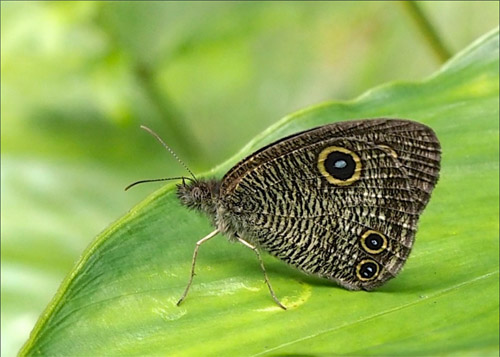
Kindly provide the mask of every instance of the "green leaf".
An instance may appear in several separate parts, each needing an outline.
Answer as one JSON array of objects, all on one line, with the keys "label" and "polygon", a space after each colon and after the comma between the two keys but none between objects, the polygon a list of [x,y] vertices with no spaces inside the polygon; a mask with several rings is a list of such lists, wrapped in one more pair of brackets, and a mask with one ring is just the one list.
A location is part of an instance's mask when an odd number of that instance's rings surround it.
[{"label": "green leaf", "polygon": [[394,83],[372,90],[354,101],[327,103],[292,114],[256,138],[239,153],[209,174],[219,177],[240,159],[266,144],[286,135],[319,125],[352,118],[385,117],[410,118],[430,125],[441,139],[443,154],[441,177],[430,203],[421,219],[414,249],[402,273],[375,292],[354,292],[343,290],[326,281],[304,275],[268,256],[264,257],[270,278],[279,298],[290,310],[282,311],[270,298],[254,253],[241,245],[229,243],[221,236],[201,247],[196,276],[190,294],[180,308],[175,305],[187,282],[194,243],[212,230],[207,219],[180,206],[175,195],[175,184],[167,185],[153,194],[97,237],[68,276],[36,325],[21,354],[70,355],[156,354],[161,355],[208,355],[309,354],[394,355],[465,354],[498,355],[499,269],[498,249],[499,69],[498,29],[486,35],[454,58],[432,77],[418,83]]}]

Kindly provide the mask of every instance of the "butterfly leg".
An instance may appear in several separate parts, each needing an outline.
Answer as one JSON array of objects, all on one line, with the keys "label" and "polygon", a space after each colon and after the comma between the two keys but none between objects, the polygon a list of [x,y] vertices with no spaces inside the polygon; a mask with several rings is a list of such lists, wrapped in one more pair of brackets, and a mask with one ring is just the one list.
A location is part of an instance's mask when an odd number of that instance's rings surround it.
[{"label": "butterfly leg", "polygon": [[191,273],[190,278],[184,292],[179,300],[178,299],[177,306],[179,306],[183,301],[187,295],[195,275],[195,265],[198,252],[200,246],[204,243],[212,238],[219,233],[219,230],[215,230],[209,234],[205,237],[199,240],[196,244],[193,254],[191,269]]},{"label": "butterfly leg", "polygon": [[278,299],[269,281],[265,268],[264,264],[259,251],[257,248],[246,241],[240,238],[237,238],[240,243],[253,250],[256,254],[260,263],[261,268],[264,274],[265,279],[265,283],[266,283],[269,289],[271,295],[276,304],[283,309],[286,310],[286,308]]}]

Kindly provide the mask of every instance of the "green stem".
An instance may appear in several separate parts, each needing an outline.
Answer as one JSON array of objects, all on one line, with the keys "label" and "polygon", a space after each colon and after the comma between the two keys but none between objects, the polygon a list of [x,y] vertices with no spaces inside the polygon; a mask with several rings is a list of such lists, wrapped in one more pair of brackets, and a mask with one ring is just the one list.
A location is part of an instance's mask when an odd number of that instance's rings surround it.
[{"label": "green stem", "polygon": [[442,62],[446,62],[451,56],[450,52],[444,43],[443,39],[439,35],[436,29],[429,20],[424,13],[419,5],[414,1],[401,1],[401,3],[416,24],[420,32],[421,32],[432,49],[436,57]]},{"label": "green stem", "polygon": [[138,63],[133,68],[134,75],[144,91],[161,116],[171,139],[175,140],[176,143],[179,143],[179,147],[182,146],[185,153],[191,157],[199,156],[201,152],[195,140],[194,142],[192,135],[189,135],[183,124],[184,123],[184,119],[182,115],[175,107],[166,94],[160,90],[154,80],[153,72],[150,67],[144,64]]}]

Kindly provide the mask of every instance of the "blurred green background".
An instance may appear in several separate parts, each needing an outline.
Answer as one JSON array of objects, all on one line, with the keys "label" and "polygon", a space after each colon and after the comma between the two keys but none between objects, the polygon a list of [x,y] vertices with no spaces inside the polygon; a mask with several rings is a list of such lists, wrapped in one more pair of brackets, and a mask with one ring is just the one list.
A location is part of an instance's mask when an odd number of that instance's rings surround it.
[{"label": "blurred green background", "polygon": [[[375,86],[392,81],[420,80],[441,67],[442,58],[416,23],[410,6],[398,2],[20,2],[1,2],[1,222],[1,299],[2,356],[14,355],[26,339],[35,322],[80,254],[96,235],[157,187],[146,185],[125,193],[122,188],[134,180],[186,174],[181,166],[151,137],[138,128],[141,123],[155,129],[195,172],[205,171],[232,155],[254,136],[285,115],[325,100],[348,100]],[[417,2],[451,55],[499,24],[499,2]]]}]

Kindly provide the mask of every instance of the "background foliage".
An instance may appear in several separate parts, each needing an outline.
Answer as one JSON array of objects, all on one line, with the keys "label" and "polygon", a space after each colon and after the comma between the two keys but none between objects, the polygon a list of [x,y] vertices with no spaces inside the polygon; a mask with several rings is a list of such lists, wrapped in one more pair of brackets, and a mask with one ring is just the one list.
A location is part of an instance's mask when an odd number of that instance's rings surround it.
[{"label": "background foliage", "polygon": [[[416,80],[432,73],[441,65],[401,5],[394,3],[366,3],[361,6],[349,3],[94,3],[90,2],[26,3],[2,3],[2,211],[2,355],[15,354],[68,271],[93,237],[153,189],[147,186],[125,194],[120,189],[135,179],[184,173],[153,140],[137,128],[140,123],[154,127],[197,172],[208,169],[229,156],[278,118],[303,107],[329,99],[349,99],[378,84],[394,80]],[[423,9],[435,23],[451,52],[456,52],[481,34],[498,25],[498,3],[438,3],[422,3]],[[214,262],[229,262],[234,246],[220,259],[221,250],[210,253]],[[195,229],[185,239],[188,248],[199,237],[200,229]],[[223,268],[219,273],[205,277],[207,282],[229,277]],[[281,291],[294,273],[274,268],[282,273]],[[260,288],[258,275],[250,275],[251,287]],[[265,305],[266,297],[260,290],[257,305]],[[248,267],[255,262],[248,256]]]}]

